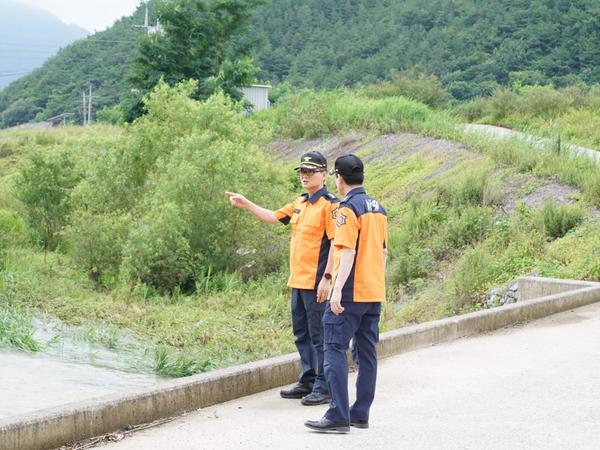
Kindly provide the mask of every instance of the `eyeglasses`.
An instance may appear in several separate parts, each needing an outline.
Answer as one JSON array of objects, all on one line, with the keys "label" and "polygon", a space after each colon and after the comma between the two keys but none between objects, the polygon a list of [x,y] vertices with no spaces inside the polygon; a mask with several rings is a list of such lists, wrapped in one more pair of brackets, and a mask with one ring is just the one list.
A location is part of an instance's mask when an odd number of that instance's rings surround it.
[{"label": "eyeglasses", "polygon": [[325,170],[321,170],[307,169],[301,168],[299,171],[300,175],[312,176],[316,173],[325,172]]}]

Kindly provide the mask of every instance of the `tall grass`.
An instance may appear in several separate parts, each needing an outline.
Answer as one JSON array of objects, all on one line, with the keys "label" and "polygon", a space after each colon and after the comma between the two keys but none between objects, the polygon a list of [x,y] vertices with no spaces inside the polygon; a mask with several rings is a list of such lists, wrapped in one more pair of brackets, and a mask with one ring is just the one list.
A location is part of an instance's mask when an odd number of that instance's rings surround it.
[{"label": "tall grass", "polygon": [[600,86],[574,86],[558,89],[547,86],[526,86],[515,88],[499,88],[489,97],[480,97],[460,105],[455,109],[463,119],[469,122],[489,123],[514,128],[555,139],[560,136],[563,141],[600,149]]},{"label": "tall grass", "polygon": [[273,126],[276,134],[294,139],[309,139],[346,132],[352,130],[367,130],[383,134],[404,131],[447,137],[455,136],[458,128],[445,113],[433,110],[421,103],[401,97],[371,98],[363,94],[344,89],[333,91],[307,91],[286,97],[279,102],[276,108],[259,115],[259,120],[269,121]]},{"label": "tall grass", "polygon": [[600,206],[600,178],[599,165],[587,157],[554,152],[551,148],[540,148],[517,138],[502,139],[474,133],[464,133],[460,139],[464,144],[489,156],[494,161],[502,166],[515,168],[520,172],[529,173],[542,178],[559,178],[561,182],[576,187],[582,191],[587,202],[594,206]]},{"label": "tall grass", "polygon": [[[14,307],[7,304],[0,304],[0,347],[6,346],[18,349],[23,351],[36,352],[41,349],[41,344],[34,338],[35,329],[33,322],[33,317],[31,313],[26,310]],[[1,299],[0,303],[3,303]]]}]

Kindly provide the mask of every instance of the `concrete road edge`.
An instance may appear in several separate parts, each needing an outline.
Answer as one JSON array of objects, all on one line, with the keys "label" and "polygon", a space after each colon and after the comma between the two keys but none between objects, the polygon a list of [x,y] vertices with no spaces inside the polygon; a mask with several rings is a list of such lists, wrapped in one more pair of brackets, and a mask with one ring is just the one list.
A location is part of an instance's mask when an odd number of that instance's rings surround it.
[{"label": "concrete road edge", "polygon": [[[299,369],[299,361],[295,353],[198,375],[164,382],[150,388],[141,389],[130,393],[106,396],[0,420],[0,448],[4,450],[28,450],[49,449],[140,424],[176,415],[259,392],[294,382]],[[519,289],[523,300],[513,304],[390,331],[381,335],[378,350],[380,359],[386,357],[463,337],[470,336],[539,318],[600,301],[600,283],[530,277],[519,278]]]}]

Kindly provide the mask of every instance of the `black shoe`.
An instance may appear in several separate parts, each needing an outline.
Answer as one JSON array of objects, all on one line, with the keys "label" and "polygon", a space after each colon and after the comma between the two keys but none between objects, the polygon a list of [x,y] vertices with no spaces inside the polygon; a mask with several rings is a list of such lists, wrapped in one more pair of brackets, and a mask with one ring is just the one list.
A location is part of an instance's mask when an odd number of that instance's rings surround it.
[{"label": "black shoe", "polygon": [[318,392],[313,392],[303,397],[301,401],[302,405],[311,406],[317,405],[326,404],[330,403],[331,397],[329,394],[325,394]]},{"label": "black shoe", "polygon": [[280,390],[280,394],[282,398],[291,399],[300,399],[312,392],[313,383],[301,383],[299,382],[293,387],[289,389]]},{"label": "black shoe", "polygon": [[327,418],[323,418],[317,421],[306,421],[305,426],[314,431],[325,433],[347,433],[350,431],[350,427],[346,424],[333,422]]},{"label": "black shoe", "polygon": [[369,424],[367,420],[353,419],[351,419],[350,424],[353,427],[358,428],[365,429],[369,428]]}]

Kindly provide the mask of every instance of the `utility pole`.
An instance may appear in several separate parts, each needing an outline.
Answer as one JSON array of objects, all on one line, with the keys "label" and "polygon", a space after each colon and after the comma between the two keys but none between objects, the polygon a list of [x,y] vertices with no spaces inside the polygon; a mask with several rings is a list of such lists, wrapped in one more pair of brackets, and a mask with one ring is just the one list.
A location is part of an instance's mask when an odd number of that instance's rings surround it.
[{"label": "utility pole", "polygon": [[87,125],[86,124],[86,109],[87,111],[86,104],[86,95],[84,90],[83,93],[83,107],[82,112],[83,126]]},{"label": "utility pole", "polygon": [[92,121],[92,85],[90,82],[89,89],[88,109],[88,118],[87,122],[89,126],[90,125]]}]

